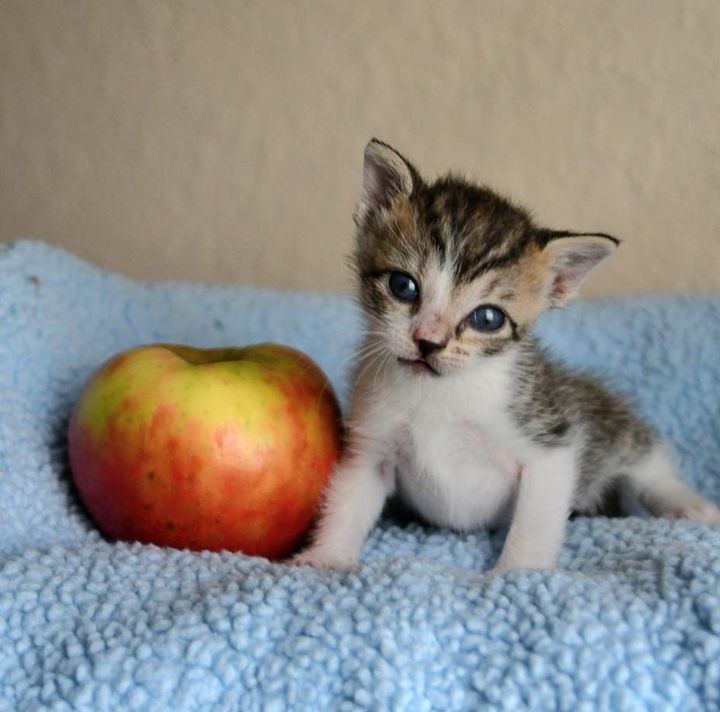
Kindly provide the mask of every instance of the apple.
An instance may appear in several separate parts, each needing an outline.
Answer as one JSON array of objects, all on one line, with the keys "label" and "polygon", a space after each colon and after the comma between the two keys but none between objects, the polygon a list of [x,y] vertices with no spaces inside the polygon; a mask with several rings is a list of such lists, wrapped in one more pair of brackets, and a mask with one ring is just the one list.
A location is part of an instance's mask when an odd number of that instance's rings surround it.
[{"label": "apple", "polygon": [[278,344],[261,344],[240,348],[203,350],[179,345],[150,345],[129,350],[110,359],[93,375],[74,406],[69,423],[69,457],[74,483],[95,522],[107,537],[196,550],[226,550],[273,558],[285,557],[295,549],[311,525],[323,491],[339,455],[342,436],[340,410],[331,385],[319,367],[306,354]]}]

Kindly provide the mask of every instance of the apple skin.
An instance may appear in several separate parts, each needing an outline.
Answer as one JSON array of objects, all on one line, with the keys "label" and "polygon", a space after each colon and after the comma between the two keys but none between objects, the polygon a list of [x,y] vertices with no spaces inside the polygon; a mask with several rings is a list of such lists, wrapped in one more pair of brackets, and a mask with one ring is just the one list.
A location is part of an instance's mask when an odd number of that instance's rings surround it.
[{"label": "apple skin", "polygon": [[201,350],[185,346],[160,344],[136,348],[111,358],[91,377],[74,407],[69,424],[69,455],[72,474],[80,495],[95,522],[107,537],[181,548],[235,551],[275,559],[289,555],[300,543],[312,522],[320,499],[340,453],[342,438],[341,415],[333,389],[320,368],[304,353],[278,344],[262,344],[241,348]]}]

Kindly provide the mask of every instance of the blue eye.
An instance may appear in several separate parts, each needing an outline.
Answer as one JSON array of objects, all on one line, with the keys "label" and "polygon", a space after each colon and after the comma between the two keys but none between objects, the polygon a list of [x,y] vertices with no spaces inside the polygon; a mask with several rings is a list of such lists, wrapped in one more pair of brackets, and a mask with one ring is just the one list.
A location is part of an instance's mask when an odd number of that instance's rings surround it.
[{"label": "blue eye", "polygon": [[469,324],[474,328],[481,331],[490,332],[498,331],[506,322],[506,317],[502,310],[496,307],[489,305],[482,305],[474,310],[468,318]]},{"label": "blue eye", "polygon": [[398,300],[409,303],[414,302],[419,298],[419,288],[416,282],[407,274],[400,272],[391,272],[389,279],[389,287],[390,291]]}]

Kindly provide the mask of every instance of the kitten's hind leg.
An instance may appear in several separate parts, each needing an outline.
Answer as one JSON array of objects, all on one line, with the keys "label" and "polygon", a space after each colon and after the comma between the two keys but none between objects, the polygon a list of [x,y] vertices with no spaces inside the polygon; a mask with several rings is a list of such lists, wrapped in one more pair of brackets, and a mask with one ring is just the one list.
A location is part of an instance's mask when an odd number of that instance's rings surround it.
[{"label": "kitten's hind leg", "polygon": [[668,518],[686,518],[712,525],[720,525],[720,509],[714,504],[701,496],[679,478],[673,460],[663,445],[658,442],[651,451],[627,471],[627,481],[641,502],[653,515]]}]

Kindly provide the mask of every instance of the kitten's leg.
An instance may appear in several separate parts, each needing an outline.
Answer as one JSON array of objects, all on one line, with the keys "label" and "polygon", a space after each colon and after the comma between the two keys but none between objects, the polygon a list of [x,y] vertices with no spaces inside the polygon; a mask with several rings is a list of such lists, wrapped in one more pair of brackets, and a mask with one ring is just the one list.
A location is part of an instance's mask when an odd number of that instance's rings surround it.
[{"label": "kitten's leg", "polygon": [[658,444],[628,472],[628,482],[644,505],[656,516],[671,518],[687,518],[714,525],[720,524],[720,509],[714,504],[704,498],[679,479],[672,459],[663,444]]},{"label": "kitten's leg", "polygon": [[386,499],[393,493],[395,485],[394,468],[366,456],[355,456],[342,461],[331,479],[325,495],[318,523],[310,546],[292,559],[291,563],[343,570],[347,570],[355,564],[368,533],[379,517]]},{"label": "kitten's leg", "polygon": [[499,572],[522,568],[542,569],[555,567],[562,545],[575,486],[576,471],[576,458],[573,450],[569,448],[559,448],[542,452],[530,463],[523,467],[520,478],[516,503],[511,526],[501,554],[493,570]]}]

